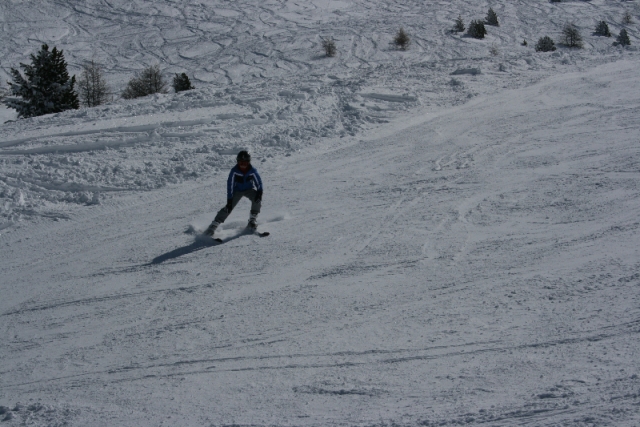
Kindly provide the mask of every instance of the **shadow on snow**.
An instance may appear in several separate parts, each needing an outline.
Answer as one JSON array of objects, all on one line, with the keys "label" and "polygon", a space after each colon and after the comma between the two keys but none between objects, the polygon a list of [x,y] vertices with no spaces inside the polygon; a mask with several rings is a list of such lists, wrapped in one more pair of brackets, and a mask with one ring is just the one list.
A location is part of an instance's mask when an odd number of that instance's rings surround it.
[{"label": "shadow on snow", "polygon": [[189,245],[178,248],[156,257],[146,265],[155,265],[198,251],[205,248],[219,245],[236,239],[243,236],[252,234],[254,232],[246,230],[238,234],[222,239],[222,242],[217,241],[209,237],[201,235],[196,236],[195,241]]},{"label": "shadow on snow", "polygon": [[206,241],[203,239],[198,239],[189,245],[178,248],[164,254],[158,256],[153,259],[148,265],[155,265],[160,264],[166,261],[174,259],[197,251],[202,249],[220,244],[220,243],[213,241],[215,240]]}]

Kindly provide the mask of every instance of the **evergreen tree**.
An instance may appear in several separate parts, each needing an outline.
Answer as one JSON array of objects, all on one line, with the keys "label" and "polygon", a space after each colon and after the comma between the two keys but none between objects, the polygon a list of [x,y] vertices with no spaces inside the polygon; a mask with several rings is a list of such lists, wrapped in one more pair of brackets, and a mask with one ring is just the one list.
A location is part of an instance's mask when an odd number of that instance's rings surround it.
[{"label": "evergreen tree", "polygon": [[454,32],[462,32],[465,30],[465,26],[461,16],[459,15],[455,22],[454,27]]},{"label": "evergreen tree", "polygon": [[408,47],[410,43],[410,39],[408,35],[406,33],[403,28],[400,28],[398,32],[394,38],[394,43],[398,48],[402,50],[406,50]]},{"label": "evergreen tree", "polygon": [[611,34],[608,26],[606,22],[604,21],[600,21],[597,25],[595,30],[595,34],[598,35],[602,36],[611,37]]},{"label": "evergreen tree", "polygon": [[79,109],[78,97],[74,90],[75,82],[75,76],[70,78],[67,69],[67,64],[64,58],[63,51],[54,47],[51,52],[45,43],[37,55],[31,54],[31,65],[20,63],[26,77],[22,76],[18,70],[11,68],[13,82],[9,82],[11,95],[3,101],[8,107],[16,110],[19,117],[31,117],[73,109]]},{"label": "evergreen tree", "polygon": [[544,52],[555,51],[556,49],[554,42],[550,37],[546,36],[540,38],[535,47],[536,52]]},{"label": "evergreen tree", "polygon": [[563,30],[564,41],[567,46],[581,48],[583,45],[581,36],[578,30],[574,24],[566,24]]},{"label": "evergreen tree", "polygon": [[493,10],[494,9],[490,8],[486,17],[485,20],[488,25],[497,26],[499,26],[499,23],[497,15]]},{"label": "evergreen tree", "polygon": [[331,57],[335,56],[337,51],[336,47],[335,42],[332,37],[328,37],[330,38],[323,38],[322,41],[322,46],[324,50],[327,57]]},{"label": "evergreen tree", "polygon": [[153,65],[143,70],[131,79],[122,93],[122,97],[125,99],[131,99],[145,96],[157,93],[167,93],[167,84],[164,80],[158,65]]},{"label": "evergreen tree", "polygon": [[78,85],[80,98],[84,105],[91,107],[100,105],[108,101],[110,97],[110,90],[103,76],[102,67],[93,60],[92,60],[83,66],[83,71],[78,82]]},{"label": "evergreen tree", "polygon": [[181,73],[179,76],[176,72],[173,82],[173,87],[176,93],[188,90],[195,89],[191,83],[186,73]]},{"label": "evergreen tree", "polygon": [[626,30],[627,29],[622,29],[619,34],[617,38],[618,45],[619,44],[623,46],[627,46],[631,44],[630,41],[628,34]]},{"label": "evergreen tree", "polygon": [[483,22],[474,20],[470,24],[468,28],[467,34],[474,38],[483,39],[487,32],[486,30]]}]

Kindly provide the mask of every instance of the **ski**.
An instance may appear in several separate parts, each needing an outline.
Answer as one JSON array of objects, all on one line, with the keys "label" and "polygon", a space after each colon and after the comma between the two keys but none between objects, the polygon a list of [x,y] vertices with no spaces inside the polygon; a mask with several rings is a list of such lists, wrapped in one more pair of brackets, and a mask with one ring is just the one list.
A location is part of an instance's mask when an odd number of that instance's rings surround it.
[{"label": "ski", "polygon": [[[232,240],[242,235],[251,235],[251,234],[255,235],[259,237],[266,237],[270,235],[270,232],[260,232],[256,230],[252,230],[250,229],[245,232],[240,234],[240,235],[229,238],[226,240]],[[219,244],[226,243],[224,242],[226,241],[221,238],[212,236],[205,235],[207,234],[201,234],[202,238],[206,240],[211,240]]]},{"label": "ski", "polygon": [[256,227],[255,229],[249,226],[246,228],[246,232],[249,234],[254,234],[260,237],[265,237],[270,235],[270,233],[268,232],[259,232]]}]

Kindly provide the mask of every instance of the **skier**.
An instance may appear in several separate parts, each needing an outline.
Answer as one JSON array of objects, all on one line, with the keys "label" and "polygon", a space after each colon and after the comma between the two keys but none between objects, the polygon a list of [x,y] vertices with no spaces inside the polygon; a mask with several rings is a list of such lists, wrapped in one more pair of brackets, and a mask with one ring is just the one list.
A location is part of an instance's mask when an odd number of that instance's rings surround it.
[{"label": "skier", "polygon": [[232,168],[229,174],[227,182],[227,202],[226,206],[219,210],[215,218],[205,232],[206,235],[212,236],[219,225],[223,223],[242,197],[245,197],[252,201],[249,220],[247,227],[253,230],[257,229],[257,216],[260,210],[263,192],[263,187],[261,178],[258,172],[250,163],[251,157],[249,153],[243,150],[238,153],[237,158],[237,165]]}]

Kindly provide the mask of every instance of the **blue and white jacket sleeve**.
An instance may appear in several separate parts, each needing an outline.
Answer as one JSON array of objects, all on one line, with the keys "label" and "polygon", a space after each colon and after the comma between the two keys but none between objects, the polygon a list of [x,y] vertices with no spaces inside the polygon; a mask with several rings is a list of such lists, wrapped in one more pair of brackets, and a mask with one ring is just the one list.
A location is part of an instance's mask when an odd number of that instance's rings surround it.
[{"label": "blue and white jacket sleeve", "polygon": [[231,199],[233,198],[234,182],[235,172],[235,168],[232,168],[229,174],[227,182],[227,199]]},{"label": "blue and white jacket sleeve", "polygon": [[254,167],[252,171],[252,172],[255,176],[255,180],[256,188],[257,191],[262,192],[263,190],[263,186],[261,178],[258,172]]}]

